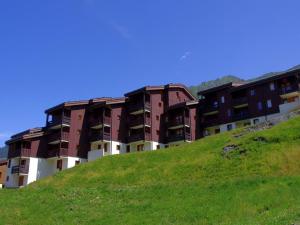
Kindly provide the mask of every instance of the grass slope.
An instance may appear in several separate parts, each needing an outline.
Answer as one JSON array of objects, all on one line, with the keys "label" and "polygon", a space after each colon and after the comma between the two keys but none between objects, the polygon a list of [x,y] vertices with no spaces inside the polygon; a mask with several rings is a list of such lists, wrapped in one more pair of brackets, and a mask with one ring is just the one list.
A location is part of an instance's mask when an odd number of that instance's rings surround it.
[{"label": "grass slope", "polygon": [[[271,129],[254,133],[249,133],[239,138],[235,138],[234,134],[242,131],[235,131],[206,138],[194,143],[171,149],[107,157],[91,163],[85,164],[40,181],[20,190],[0,190],[0,224],[14,224],[18,225],[27,224],[132,224],[206,224],[223,225],[227,224],[244,225],[289,225],[300,220],[300,118],[294,118]],[[239,149],[223,155],[223,147],[232,144],[239,145]]]}]

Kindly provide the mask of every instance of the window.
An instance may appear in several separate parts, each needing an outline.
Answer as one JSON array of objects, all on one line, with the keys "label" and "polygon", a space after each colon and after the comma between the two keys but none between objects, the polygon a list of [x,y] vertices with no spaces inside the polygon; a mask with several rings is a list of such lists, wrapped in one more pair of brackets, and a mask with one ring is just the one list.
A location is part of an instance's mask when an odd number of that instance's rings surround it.
[{"label": "window", "polygon": [[232,110],[228,109],[227,114],[228,117],[231,117],[231,111]]},{"label": "window", "polygon": [[8,168],[12,167],[11,166],[11,160],[9,160],[8,163]]},{"label": "window", "polygon": [[78,115],[78,119],[79,121],[82,120],[82,115]]},{"label": "window", "polygon": [[106,142],[104,145],[104,152],[108,152],[108,144]]},{"label": "window", "polygon": [[225,103],[225,97],[223,95],[221,98],[221,103]]},{"label": "window", "polygon": [[25,166],[26,164],[26,160],[22,159],[20,163],[21,166]]},{"label": "window", "polygon": [[7,183],[9,180],[9,176],[7,176],[6,179]]},{"label": "window", "polygon": [[179,96],[179,92],[176,92],[176,94],[177,98],[181,97]]},{"label": "window", "polygon": [[57,160],[57,169],[62,170],[62,160]]},{"label": "window", "polygon": [[275,85],[272,81],[272,84],[271,82],[269,86],[271,91],[274,91],[275,89]]},{"label": "window", "polygon": [[75,162],[75,165],[79,165],[80,163],[79,159],[78,161],[77,159]]},{"label": "window", "polygon": [[160,149],[160,145],[158,145],[157,144],[156,149]]},{"label": "window", "polygon": [[159,115],[156,115],[156,120],[159,121]]},{"label": "window", "polygon": [[272,108],[272,101],[270,100],[267,101],[267,106],[268,108]]},{"label": "window", "polygon": [[0,180],[2,177],[2,172],[0,172]]},{"label": "window", "polygon": [[254,126],[255,125],[259,123],[259,119],[254,119],[253,122]]},{"label": "window", "polygon": [[165,148],[169,148],[169,145],[165,145]]},{"label": "window", "polygon": [[219,134],[220,132],[220,128],[216,129],[215,130],[215,134]]},{"label": "window", "polygon": [[232,124],[228,124],[227,127],[228,132],[229,131],[233,129],[233,128]]},{"label": "window", "polygon": [[143,151],[144,149],[144,144],[139,144],[141,145],[137,145],[137,151]]},{"label": "window", "polygon": [[126,152],[129,153],[130,153],[130,145],[127,145],[126,148]]},{"label": "window", "polygon": [[97,147],[97,149],[101,149],[102,147],[102,145],[100,143]]},{"label": "window", "polygon": [[257,107],[258,105],[258,110],[261,111],[262,111],[263,107],[262,106],[262,102],[258,102]]},{"label": "window", "polygon": [[156,134],[159,135],[160,135],[160,131],[158,130],[156,130]]},{"label": "window", "polygon": [[158,104],[159,107],[162,107],[162,103],[160,101]]},{"label": "window", "polygon": [[119,152],[120,150],[120,145],[117,145],[116,148]]},{"label": "window", "polygon": [[250,95],[253,96],[255,95],[255,90],[254,89],[250,91]]}]

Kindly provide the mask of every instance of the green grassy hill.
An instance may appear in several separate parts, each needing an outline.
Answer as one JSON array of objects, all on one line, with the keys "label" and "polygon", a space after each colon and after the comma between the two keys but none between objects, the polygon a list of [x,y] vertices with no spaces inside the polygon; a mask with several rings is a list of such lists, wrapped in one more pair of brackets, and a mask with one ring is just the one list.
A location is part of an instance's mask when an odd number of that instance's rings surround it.
[{"label": "green grassy hill", "polygon": [[[217,135],[203,139],[194,143],[171,149],[106,157],[94,162],[82,165],[33,184],[26,188],[19,190],[0,190],[0,224],[32,225],[37,224],[134,224],[138,225],[145,224],[200,224],[223,225],[229,224],[242,225],[290,225],[300,221],[300,118],[294,118],[271,129],[262,131],[244,134],[241,130]],[[230,145],[237,146],[233,150],[224,152],[223,148]]]}]

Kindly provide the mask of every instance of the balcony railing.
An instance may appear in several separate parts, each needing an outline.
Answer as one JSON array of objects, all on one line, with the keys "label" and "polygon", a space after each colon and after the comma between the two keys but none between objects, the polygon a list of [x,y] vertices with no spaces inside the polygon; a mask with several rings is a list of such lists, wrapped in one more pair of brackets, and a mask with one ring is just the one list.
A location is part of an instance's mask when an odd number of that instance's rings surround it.
[{"label": "balcony railing", "polygon": [[128,142],[146,141],[151,141],[151,134],[146,132],[147,133],[140,132],[142,133],[136,134],[131,134],[128,138]]},{"label": "balcony railing", "polygon": [[106,125],[110,125],[111,123],[111,118],[106,116],[102,117],[100,115],[99,118],[91,118],[90,121],[90,126],[93,127],[106,124]]},{"label": "balcony railing", "polygon": [[150,102],[145,102],[145,105],[142,101],[141,103],[130,104],[128,105],[128,109],[129,113],[135,112],[141,110],[143,110],[145,107],[145,110],[149,110],[150,112],[151,107]]},{"label": "balcony railing", "polygon": [[233,115],[233,120],[237,121],[240,120],[248,119],[250,116],[249,112],[241,112]]},{"label": "balcony railing", "polygon": [[191,135],[187,133],[185,134],[176,134],[172,135],[172,134],[167,138],[168,142],[184,141],[190,141],[191,139]]},{"label": "balcony railing", "polygon": [[281,87],[279,91],[280,93],[280,95],[282,95],[294,92],[299,91],[299,89],[298,85],[291,85],[289,86]]},{"label": "balcony railing", "polygon": [[171,119],[168,123],[168,127],[171,127],[183,125],[189,125],[189,117],[182,117],[172,120]]},{"label": "balcony railing", "polygon": [[64,156],[68,156],[68,149],[66,148],[58,148],[56,149],[49,149],[47,152],[47,158],[60,157]]},{"label": "balcony railing", "polygon": [[240,97],[238,98],[233,98],[232,101],[233,105],[236,106],[246,104],[248,104],[248,98],[246,97]]},{"label": "balcony railing", "polygon": [[21,149],[16,149],[14,150],[10,149],[8,153],[8,157],[10,158],[21,157],[30,157],[31,155],[31,149],[23,148],[19,148]]},{"label": "balcony railing", "polygon": [[55,132],[57,133],[50,134],[48,137],[48,143],[62,141],[68,141],[69,139],[69,133],[67,132]]},{"label": "balcony railing", "polygon": [[70,117],[63,116],[60,118],[53,118],[53,120],[52,121],[48,121],[47,123],[47,127],[51,127],[64,124],[66,125],[70,125],[71,119]]},{"label": "balcony railing", "polygon": [[217,111],[219,108],[219,104],[214,104],[210,103],[208,104],[204,104],[201,108],[202,113],[207,113]]},{"label": "balcony railing", "polygon": [[13,166],[11,172],[13,174],[28,174],[29,170],[29,165],[16,165],[18,166]]},{"label": "balcony railing", "polygon": [[104,141],[104,140],[108,141],[112,140],[111,139],[110,133],[103,132],[105,133],[100,132],[99,133],[95,133],[91,134],[90,138],[90,142],[100,141]]},{"label": "balcony railing", "polygon": [[148,117],[141,116],[134,118],[130,118],[129,121],[129,126],[132,127],[138,126],[141,125],[145,125],[150,126],[151,124],[151,119]]}]

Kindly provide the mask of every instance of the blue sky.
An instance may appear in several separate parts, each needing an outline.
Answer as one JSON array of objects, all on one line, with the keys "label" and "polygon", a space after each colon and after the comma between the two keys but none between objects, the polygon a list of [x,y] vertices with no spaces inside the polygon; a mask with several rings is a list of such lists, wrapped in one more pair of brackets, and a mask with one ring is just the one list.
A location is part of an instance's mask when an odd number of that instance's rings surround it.
[{"label": "blue sky", "polygon": [[43,126],[45,122],[44,109],[64,101],[104,96],[121,96],[126,92],[147,84],[160,84],[180,82],[189,85],[198,84],[203,81],[214,79],[227,74],[239,75],[243,78],[249,78],[266,72],[283,70],[300,63],[300,21],[299,16],[300,0],[253,0],[249,1],[225,0],[188,0],[184,1],[164,0],[143,1],[139,0],[102,0],[14,0],[16,1],[4,0],[0,2],[0,116],[0,146],[13,133],[32,127]]}]

